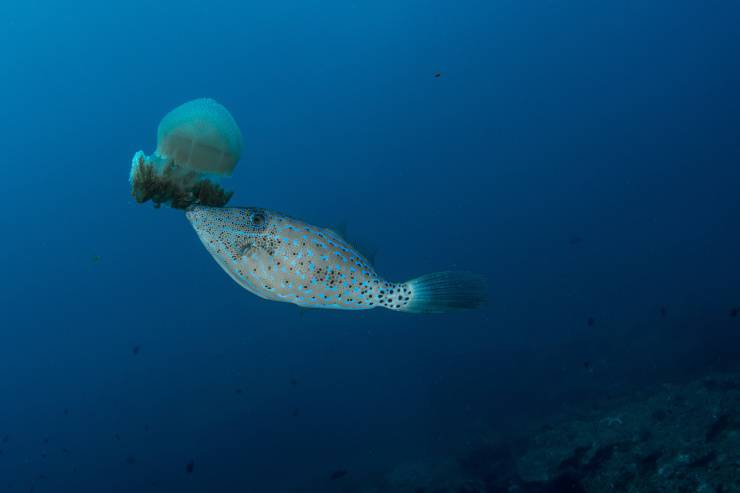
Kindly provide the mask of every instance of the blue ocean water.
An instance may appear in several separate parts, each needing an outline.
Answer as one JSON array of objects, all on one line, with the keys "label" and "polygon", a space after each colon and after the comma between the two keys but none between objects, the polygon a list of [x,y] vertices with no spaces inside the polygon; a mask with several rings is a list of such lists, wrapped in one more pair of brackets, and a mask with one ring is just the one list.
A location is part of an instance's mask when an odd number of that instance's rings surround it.
[{"label": "blue ocean water", "polygon": [[[0,491],[250,491],[359,491],[361,479],[405,463],[459,452],[486,432],[503,434],[569,405],[622,389],[738,365],[740,329],[728,312],[740,303],[740,139],[740,5],[733,2],[331,1],[215,2],[54,2],[41,0],[0,4],[0,88],[4,97],[1,129],[3,180],[0,376]],[[168,110],[197,97],[214,97],[231,111],[244,133],[244,156],[226,187],[236,192],[230,204],[271,208],[328,228],[346,222],[349,236],[377,250],[376,270],[396,282],[437,270],[463,269],[487,276],[490,300],[482,310],[440,315],[415,315],[389,312],[300,311],[292,305],[264,301],[239,288],[207,254],[181,211],[137,204],[129,194],[128,172],[133,153],[155,149],[157,124]],[[335,471],[346,471],[348,478],[328,479]]]}]

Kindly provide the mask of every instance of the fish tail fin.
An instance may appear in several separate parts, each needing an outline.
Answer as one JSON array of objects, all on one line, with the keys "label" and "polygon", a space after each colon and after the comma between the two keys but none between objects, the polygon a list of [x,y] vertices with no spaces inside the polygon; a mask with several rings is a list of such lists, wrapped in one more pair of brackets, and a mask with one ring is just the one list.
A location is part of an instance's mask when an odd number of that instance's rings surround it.
[{"label": "fish tail fin", "polygon": [[415,313],[438,313],[477,308],[484,304],[487,298],[487,288],[485,278],[477,274],[459,271],[446,271],[424,275],[406,282],[405,286],[411,291],[409,302],[398,310]]}]

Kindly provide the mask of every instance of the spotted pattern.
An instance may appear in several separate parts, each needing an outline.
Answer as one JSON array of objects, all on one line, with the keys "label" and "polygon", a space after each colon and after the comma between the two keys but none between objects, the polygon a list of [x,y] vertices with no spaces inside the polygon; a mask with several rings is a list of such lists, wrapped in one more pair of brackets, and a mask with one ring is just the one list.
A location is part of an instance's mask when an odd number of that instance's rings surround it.
[{"label": "spotted pattern", "polygon": [[192,206],[185,213],[203,243],[219,264],[237,283],[254,294],[266,299],[293,303],[302,307],[360,310],[378,307],[400,310],[409,304],[413,296],[412,288],[407,283],[390,283],[381,278],[367,260],[340,236],[331,230],[314,226],[282,214],[256,207],[238,208],[220,208]]}]

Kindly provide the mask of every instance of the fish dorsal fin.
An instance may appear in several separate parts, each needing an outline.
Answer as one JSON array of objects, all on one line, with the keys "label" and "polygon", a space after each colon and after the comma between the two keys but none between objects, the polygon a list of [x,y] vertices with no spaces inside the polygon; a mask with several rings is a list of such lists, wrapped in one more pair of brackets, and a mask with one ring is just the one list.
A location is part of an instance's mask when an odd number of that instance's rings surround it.
[{"label": "fish dorsal fin", "polygon": [[375,266],[375,259],[378,252],[378,251],[377,247],[371,251],[367,251],[367,252],[363,251],[361,252],[366,258],[370,264],[370,265]]},{"label": "fish dorsal fin", "polygon": [[344,221],[332,228],[324,228],[325,231],[343,241],[349,243],[347,239],[347,225],[346,221]]},{"label": "fish dorsal fin", "polygon": [[375,257],[378,252],[378,248],[370,249],[351,241],[348,237],[347,232],[347,221],[341,223],[333,229],[331,228],[323,228],[327,233],[348,244],[364,257],[371,267],[375,265]]}]

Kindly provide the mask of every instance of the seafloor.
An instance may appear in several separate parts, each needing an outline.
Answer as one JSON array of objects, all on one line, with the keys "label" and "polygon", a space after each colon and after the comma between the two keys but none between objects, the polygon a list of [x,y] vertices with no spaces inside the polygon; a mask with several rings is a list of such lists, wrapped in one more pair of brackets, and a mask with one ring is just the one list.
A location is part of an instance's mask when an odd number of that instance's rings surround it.
[{"label": "seafloor", "polygon": [[635,493],[740,493],[740,373],[713,374],[678,384],[666,384],[650,389],[636,390],[624,396],[551,418],[514,440],[509,439],[504,443],[483,443],[455,457],[403,465],[371,477],[355,478],[350,471],[340,478],[328,478],[301,491],[324,491],[334,493],[530,493],[630,492]]}]

